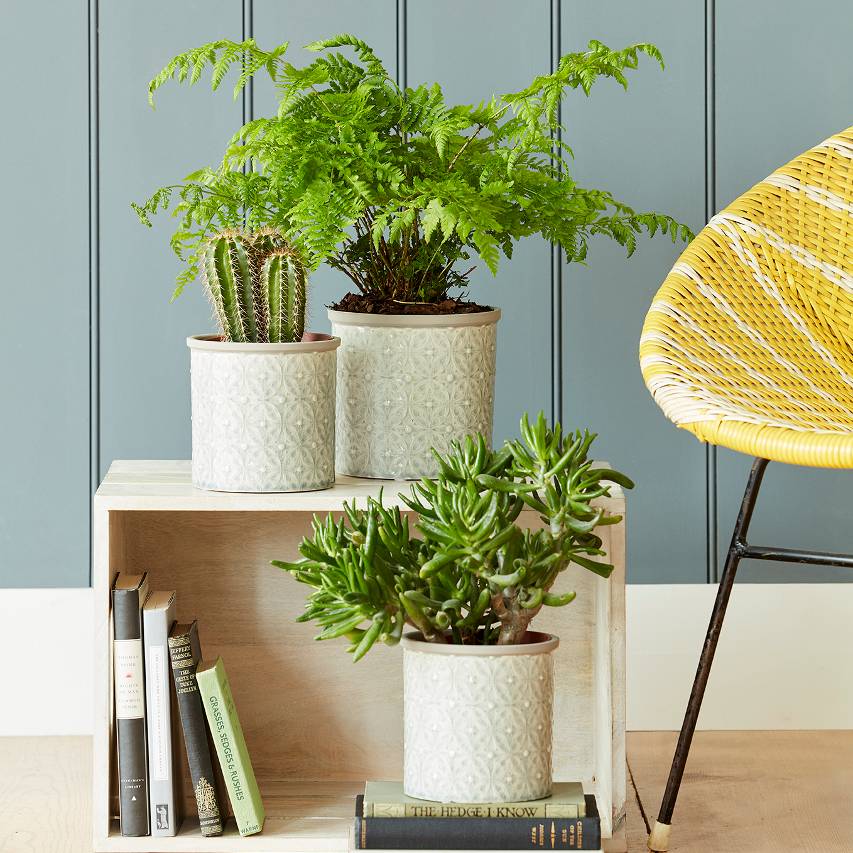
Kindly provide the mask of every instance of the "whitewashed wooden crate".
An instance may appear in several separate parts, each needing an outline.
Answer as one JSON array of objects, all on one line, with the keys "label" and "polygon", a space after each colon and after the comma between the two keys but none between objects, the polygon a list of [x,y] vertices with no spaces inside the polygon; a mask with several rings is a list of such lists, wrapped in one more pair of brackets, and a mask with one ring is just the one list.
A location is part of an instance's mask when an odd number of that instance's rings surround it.
[{"label": "whitewashed wooden crate", "polygon": [[[268,564],[271,559],[292,559],[314,513],[342,510],[342,503],[383,492],[388,505],[407,484],[341,478],[332,490],[295,494],[233,494],[199,491],[191,487],[188,461],[125,461],[114,463],[95,497],[94,540],[96,729],[94,739],[93,843],[95,851],[292,851],[347,851],[352,848],[353,801],[366,779],[399,779],[402,771],[402,668],[399,648],[379,647],[355,665],[340,644],[314,642],[315,626],[296,623],[307,589]],[[116,767],[112,709],[110,587],[119,570],[150,572],[151,589],[176,589],[179,621],[198,619],[204,657],[224,657],[266,807],[267,821],[263,834],[239,839],[232,822],[224,837],[203,839],[190,816],[176,838],[122,838],[118,831]],[[625,850],[625,631],[624,616],[625,522],[602,530],[609,559],[617,566],[609,582],[573,566],[560,581],[560,589],[576,589],[579,597],[566,608],[548,609],[536,619],[536,627],[557,634],[554,779],[580,780],[597,795],[608,850]],[[624,514],[624,496],[618,488],[604,503],[610,512]],[[186,764],[182,755],[186,814],[194,812]],[[524,512],[521,523],[537,524],[534,512]]]}]

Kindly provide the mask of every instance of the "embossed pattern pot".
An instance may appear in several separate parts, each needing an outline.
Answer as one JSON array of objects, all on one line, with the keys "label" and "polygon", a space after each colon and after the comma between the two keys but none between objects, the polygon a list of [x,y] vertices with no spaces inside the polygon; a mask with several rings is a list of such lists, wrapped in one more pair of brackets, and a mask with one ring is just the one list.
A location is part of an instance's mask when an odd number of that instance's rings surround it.
[{"label": "embossed pattern pot", "polygon": [[301,343],[224,343],[216,336],[195,336],[187,339],[191,354],[192,435],[192,481],[197,488],[241,492],[277,492],[319,490],[332,486],[335,478],[335,395],[337,338],[309,333]]},{"label": "embossed pattern pot", "polygon": [[333,332],[342,342],[338,358],[337,424],[337,470],[347,475],[380,478],[415,479],[434,476],[438,471],[430,447],[446,453],[450,441],[478,432],[492,436],[496,341],[496,325],[501,315],[499,310],[470,314],[430,316],[380,315],[329,311]]},{"label": "embossed pattern pot", "polygon": [[427,643],[414,634],[403,636],[404,658],[404,791],[409,796],[442,802],[520,802],[550,795],[552,781],[553,651],[560,641],[554,636],[528,631],[526,643],[506,646],[468,646]]}]

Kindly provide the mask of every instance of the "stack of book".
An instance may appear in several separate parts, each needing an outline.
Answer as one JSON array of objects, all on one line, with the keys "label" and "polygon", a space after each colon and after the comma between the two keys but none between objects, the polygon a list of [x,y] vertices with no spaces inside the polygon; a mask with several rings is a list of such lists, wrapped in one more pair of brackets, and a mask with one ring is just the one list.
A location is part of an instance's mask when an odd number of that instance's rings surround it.
[{"label": "stack of book", "polygon": [[364,794],[356,797],[355,849],[442,849],[465,850],[514,850],[537,849],[598,851],[601,846],[600,821],[594,795],[584,795],[582,783],[554,783],[551,797],[529,802],[478,804],[443,803],[421,800],[405,796],[400,782],[367,782]]},{"label": "stack of book", "polygon": [[[149,591],[148,574],[119,573],[113,586],[114,664],[115,699],[121,835],[132,836],[176,836],[180,820],[175,775],[173,720],[179,715],[202,836],[222,835],[225,816],[221,786],[225,786],[240,835],[250,835],[262,831],[265,813],[222,659],[202,662],[197,623],[177,624],[174,591]],[[218,780],[211,753],[215,752],[221,772]]]}]

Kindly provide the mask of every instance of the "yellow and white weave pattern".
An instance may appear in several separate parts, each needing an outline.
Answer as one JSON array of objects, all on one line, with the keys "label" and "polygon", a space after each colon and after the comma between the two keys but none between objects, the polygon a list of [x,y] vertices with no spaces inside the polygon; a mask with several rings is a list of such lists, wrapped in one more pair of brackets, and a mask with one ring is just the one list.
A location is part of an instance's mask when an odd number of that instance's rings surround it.
[{"label": "yellow and white weave pattern", "polygon": [[646,318],[640,345],[640,362],[645,382],[667,417],[704,441],[775,461],[824,467],[853,468],[853,126],[791,161],[718,213],[685,250],[659,290]]}]

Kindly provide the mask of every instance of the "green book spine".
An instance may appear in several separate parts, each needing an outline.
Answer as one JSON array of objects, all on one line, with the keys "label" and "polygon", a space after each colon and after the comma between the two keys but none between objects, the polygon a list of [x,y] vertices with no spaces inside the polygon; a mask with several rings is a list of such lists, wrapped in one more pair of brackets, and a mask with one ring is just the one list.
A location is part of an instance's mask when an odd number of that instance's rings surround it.
[{"label": "green book spine", "polygon": [[542,818],[581,819],[586,814],[583,787],[579,782],[554,782],[552,794],[548,797],[528,802],[480,803],[443,803],[416,799],[405,795],[401,782],[377,781],[367,781],[363,805],[363,816],[367,818],[495,818],[499,819]]},{"label": "green book spine", "polygon": [[235,706],[229,682],[221,658],[217,658],[215,663],[204,662],[199,666],[196,675],[208,722],[222,770],[237,826],[242,837],[260,832],[263,827],[265,814],[258,787]]}]

